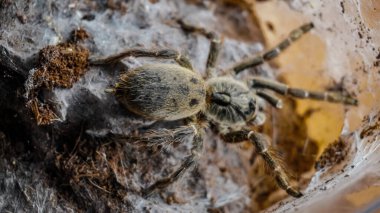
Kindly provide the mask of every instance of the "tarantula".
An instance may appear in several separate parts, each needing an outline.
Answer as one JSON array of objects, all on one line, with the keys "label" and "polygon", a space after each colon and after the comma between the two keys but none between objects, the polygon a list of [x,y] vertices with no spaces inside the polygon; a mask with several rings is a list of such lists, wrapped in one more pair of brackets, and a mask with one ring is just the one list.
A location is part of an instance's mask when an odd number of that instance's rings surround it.
[{"label": "tarantula", "polygon": [[258,125],[263,123],[264,117],[259,110],[257,99],[260,97],[276,108],[282,108],[282,101],[272,93],[268,91],[297,98],[305,98],[353,105],[357,105],[357,100],[348,96],[339,93],[308,91],[296,88],[264,78],[254,77],[244,82],[234,79],[233,76],[245,69],[257,66],[276,57],[304,34],[314,28],[312,23],[305,24],[292,31],[286,39],[281,42],[274,48],[262,54],[245,60],[235,65],[223,76],[214,77],[213,73],[220,47],[221,41],[215,33],[209,32],[204,29],[188,25],[179,20],[180,25],[185,31],[201,33],[211,40],[205,77],[194,71],[188,58],[171,49],[153,50],[132,49],[104,58],[90,59],[91,65],[101,65],[115,63],[128,56],[141,57],[154,57],[164,59],[174,59],[178,64],[164,64],[160,63],[141,66],[121,75],[118,82],[113,88],[107,91],[114,93],[121,104],[130,111],[147,119],[171,121],[188,118],[188,124],[175,129],[141,135],[138,139],[148,144],[158,144],[167,141],[180,141],[186,136],[193,136],[191,154],[184,159],[180,167],[167,177],[160,180],[143,190],[143,195],[149,195],[157,189],[163,189],[180,178],[185,172],[197,162],[203,149],[203,136],[208,123],[218,124],[224,141],[228,143],[239,143],[247,140],[251,142],[273,172],[278,186],[294,197],[301,197],[302,193],[290,186],[286,173],[273,155],[264,135],[248,128],[249,124]]}]

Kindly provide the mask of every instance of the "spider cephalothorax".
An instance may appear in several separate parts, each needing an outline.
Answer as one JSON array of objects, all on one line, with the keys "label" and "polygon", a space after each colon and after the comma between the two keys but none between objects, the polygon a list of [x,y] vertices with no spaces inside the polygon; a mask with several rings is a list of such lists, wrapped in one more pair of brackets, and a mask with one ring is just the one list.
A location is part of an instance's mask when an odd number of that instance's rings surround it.
[{"label": "spider cephalothorax", "polygon": [[256,117],[257,112],[256,99],[254,92],[250,90],[246,84],[242,82],[236,80],[230,77],[217,77],[210,79],[207,83],[208,88],[207,91],[207,106],[205,112],[209,119],[214,122],[228,126],[232,126],[236,129],[240,129],[241,127],[245,126],[247,122],[253,121]]},{"label": "spider cephalothorax", "polygon": [[176,171],[143,190],[143,194],[148,195],[160,188],[164,188],[178,179],[189,168],[195,164],[199,157],[203,147],[203,135],[208,123],[213,123],[222,128],[222,137],[226,143],[237,143],[245,141],[251,142],[273,172],[278,185],[289,194],[295,197],[301,197],[301,193],[290,186],[284,170],[277,161],[266,142],[267,137],[247,127],[251,124],[259,124],[263,121],[261,113],[258,109],[257,99],[262,98],[276,108],[282,108],[282,101],[275,96],[272,92],[298,98],[306,98],[352,105],[357,105],[357,100],[339,93],[307,91],[302,89],[292,88],[284,84],[263,78],[253,77],[246,81],[240,81],[233,78],[234,75],[247,68],[256,66],[277,56],[280,52],[288,47],[294,41],[313,28],[312,24],[306,24],[292,31],[288,37],[273,49],[263,54],[245,60],[237,64],[223,76],[210,78],[214,68],[219,50],[220,40],[216,38],[214,33],[179,22],[182,28],[187,31],[205,34],[211,41],[210,50],[207,65],[207,73],[205,77],[194,71],[190,62],[186,57],[173,50],[167,49],[155,51],[138,49],[130,50],[102,59],[91,59],[91,65],[99,65],[118,62],[123,58],[128,56],[143,57],[154,57],[166,59],[173,59],[180,65],[172,64],[154,64],[141,66],[121,75],[117,84],[109,91],[114,93],[123,106],[132,112],[147,119],[160,120],[175,120],[189,118],[188,125],[169,130],[158,131],[139,136],[138,140],[148,144],[158,144],[170,141],[181,141],[188,136],[193,136],[191,154],[185,158],[182,164]]}]

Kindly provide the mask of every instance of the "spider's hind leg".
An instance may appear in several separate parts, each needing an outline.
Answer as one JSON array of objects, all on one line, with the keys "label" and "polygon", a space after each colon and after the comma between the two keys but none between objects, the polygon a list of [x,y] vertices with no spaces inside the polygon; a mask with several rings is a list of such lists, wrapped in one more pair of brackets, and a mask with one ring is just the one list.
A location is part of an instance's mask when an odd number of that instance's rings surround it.
[{"label": "spider's hind leg", "polygon": [[89,61],[90,65],[104,65],[111,64],[119,62],[124,58],[133,56],[134,57],[148,57],[166,59],[172,59],[176,61],[180,66],[193,70],[193,68],[189,59],[185,56],[179,53],[178,51],[170,49],[149,50],[145,49],[139,49],[135,48],[137,49],[128,49],[116,54],[112,55],[102,58],[90,58]]},{"label": "spider's hind leg", "polygon": [[183,176],[184,173],[190,168],[196,164],[200,157],[203,149],[203,134],[201,128],[199,128],[194,125],[189,125],[188,127],[192,128],[193,130],[192,134],[194,135],[192,144],[191,153],[190,155],[185,158],[181,164],[181,166],[168,176],[157,181],[153,184],[146,188],[142,191],[142,195],[145,197],[149,196],[157,190],[163,189],[167,187],[171,184],[173,183]]}]

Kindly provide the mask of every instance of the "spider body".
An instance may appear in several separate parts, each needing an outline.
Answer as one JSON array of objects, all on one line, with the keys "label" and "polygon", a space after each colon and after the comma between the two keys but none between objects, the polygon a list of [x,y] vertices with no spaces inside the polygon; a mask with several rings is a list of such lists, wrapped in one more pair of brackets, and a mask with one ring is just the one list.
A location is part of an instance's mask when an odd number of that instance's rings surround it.
[{"label": "spider body", "polygon": [[173,64],[152,64],[150,65],[144,65],[121,75],[115,89],[115,94],[120,102],[129,110],[147,119],[160,120],[177,120],[192,116],[203,110],[209,119],[217,123],[224,124],[229,126],[234,124],[242,127],[246,122],[254,119],[256,112],[256,100],[253,94],[249,89],[247,85],[230,77],[220,77],[212,78],[206,82],[203,79],[199,74],[181,66]]},{"label": "spider body", "polygon": [[292,31],[289,36],[275,47],[263,54],[246,59],[232,67],[225,76],[212,77],[221,41],[214,34],[203,29],[187,25],[182,22],[178,22],[185,31],[195,32],[203,34],[211,40],[210,49],[206,69],[206,76],[204,77],[194,71],[189,60],[176,51],[168,49],[160,50],[151,50],[133,49],[101,59],[90,59],[90,65],[103,65],[118,62],[123,58],[128,56],[141,57],[151,57],[174,60],[179,64],[159,64],[143,65],[120,76],[117,84],[109,91],[115,94],[120,103],[129,110],[145,118],[157,120],[175,120],[187,118],[187,125],[168,130],[154,131],[138,136],[137,141],[152,145],[157,145],[174,141],[183,142],[185,137],[192,137],[192,147],[190,153],[176,170],[167,177],[159,180],[143,190],[143,195],[147,196],[159,189],[163,189],[180,178],[190,167],[194,166],[199,159],[203,148],[203,141],[204,129],[208,127],[207,123],[217,124],[222,139],[228,143],[238,143],[249,140],[255,147],[256,152],[261,156],[272,171],[278,186],[294,197],[301,197],[302,193],[290,186],[286,173],[278,161],[267,140],[266,136],[253,130],[248,126],[262,124],[265,120],[265,116],[258,109],[258,99],[260,98],[266,101],[275,108],[282,108],[282,101],[274,93],[290,96],[296,98],[305,98],[351,105],[357,105],[357,100],[341,93],[309,91],[292,87],[272,80],[256,77],[244,80],[235,80],[234,75],[247,68],[257,66],[278,56],[280,52],[287,48],[304,34],[314,28],[312,23],[306,24]]},{"label": "spider body", "polygon": [[205,107],[206,97],[206,86],[202,76],[188,69],[175,64],[152,64],[150,65],[144,65],[120,76],[119,82],[115,88],[115,93],[119,101],[129,110],[145,118],[156,120],[176,120],[192,116],[200,111]]}]

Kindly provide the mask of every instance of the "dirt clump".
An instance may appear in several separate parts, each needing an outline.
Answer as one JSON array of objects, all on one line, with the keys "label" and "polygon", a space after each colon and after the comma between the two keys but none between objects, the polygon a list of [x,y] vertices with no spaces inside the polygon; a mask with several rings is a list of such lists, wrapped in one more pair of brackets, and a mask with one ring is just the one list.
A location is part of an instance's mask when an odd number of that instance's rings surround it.
[{"label": "dirt clump", "polygon": [[[59,116],[54,112],[54,108],[44,93],[46,90],[50,91],[55,88],[71,88],[75,82],[76,82],[87,72],[89,52],[87,48],[75,43],[68,42],[66,43],[60,43],[56,45],[50,45],[40,50],[38,57],[38,67],[32,70],[26,86],[27,86],[27,106],[32,110],[38,125],[44,125],[51,124],[54,120],[59,120]],[[74,30],[72,34],[72,40],[77,41],[84,40],[90,36],[82,29],[78,30]]]},{"label": "dirt clump", "polygon": [[339,164],[340,163],[344,160],[348,153],[350,145],[341,138],[340,138],[334,142],[327,147],[324,151],[315,165],[315,169],[318,170],[324,169],[324,168]]},{"label": "dirt clump", "polygon": [[70,40],[75,43],[79,41],[83,41],[89,38],[90,38],[90,36],[85,29],[81,28],[77,28],[79,29],[76,29],[71,32],[71,36]]},{"label": "dirt clump", "polygon": [[42,49],[39,54],[39,61],[41,65],[33,75],[34,81],[39,85],[51,89],[55,87],[69,88],[87,71],[89,51],[85,48],[79,45],[71,43],[61,43],[54,46],[50,45]]}]

